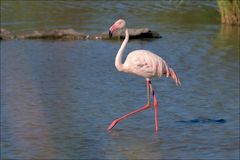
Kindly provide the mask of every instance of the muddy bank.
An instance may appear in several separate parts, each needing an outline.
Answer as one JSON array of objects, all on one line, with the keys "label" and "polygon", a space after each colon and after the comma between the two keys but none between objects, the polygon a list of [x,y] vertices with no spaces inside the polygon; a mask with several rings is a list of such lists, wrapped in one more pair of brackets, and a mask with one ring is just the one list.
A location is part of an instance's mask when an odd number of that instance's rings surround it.
[{"label": "muddy bank", "polygon": [[[76,31],[73,29],[57,29],[38,31],[34,31],[29,33],[15,34],[14,33],[10,31],[5,29],[1,29],[0,36],[0,40],[20,39],[40,39],[59,40],[83,40],[87,39],[100,40],[105,40],[109,39],[109,37],[108,32],[105,32],[94,35],[90,35]],[[130,39],[134,39],[151,38],[161,38],[161,36],[157,32],[149,30],[148,28],[131,28],[133,29],[129,29],[129,31]],[[116,31],[118,32],[114,33],[112,39],[116,39],[123,38],[125,37],[125,33],[122,31]]]},{"label": "muddy bank", "polygon": [[0,40],[3,40],[14,39],[15,37],[11,32],[5,29],[2,29],[1,27],[0,32]]}]

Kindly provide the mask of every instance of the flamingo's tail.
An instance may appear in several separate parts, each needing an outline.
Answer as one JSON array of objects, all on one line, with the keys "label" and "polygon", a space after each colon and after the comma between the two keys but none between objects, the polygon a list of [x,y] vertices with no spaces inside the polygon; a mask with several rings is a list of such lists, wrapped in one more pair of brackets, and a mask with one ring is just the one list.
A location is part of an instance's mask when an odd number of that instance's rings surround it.
[{"label": "flamingo's tail", "polygon": [[177,86],[180,86],[181,84],[180,80],[175,71],[170,67],[169,68],[169,76],[175,81]]}]

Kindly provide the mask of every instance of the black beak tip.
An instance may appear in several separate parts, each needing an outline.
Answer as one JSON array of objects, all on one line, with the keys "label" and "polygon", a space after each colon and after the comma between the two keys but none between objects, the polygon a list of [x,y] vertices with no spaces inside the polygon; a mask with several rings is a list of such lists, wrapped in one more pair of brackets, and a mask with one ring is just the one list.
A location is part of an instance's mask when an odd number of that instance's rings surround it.
[{"label": "black beak tip", "polygon": [[109,38],[111,38],[112,37],[112,33],[109,29]]}]

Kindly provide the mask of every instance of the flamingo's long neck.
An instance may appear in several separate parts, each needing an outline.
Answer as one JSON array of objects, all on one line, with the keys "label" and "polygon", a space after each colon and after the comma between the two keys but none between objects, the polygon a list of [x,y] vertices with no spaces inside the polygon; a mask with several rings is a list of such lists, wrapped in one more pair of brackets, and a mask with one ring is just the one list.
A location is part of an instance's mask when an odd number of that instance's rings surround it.
[{"label": "flamingo's long neck", "polygon": [[124,67],[122,61],[122,56],[125,48],[129,39],[129,33],[127,28],[125,31],[125,38],[122,44],[121,45],[121,46],[116,56],[115,60],[115,64],[116,68],[120,71],[123,71],[124,69]]}]

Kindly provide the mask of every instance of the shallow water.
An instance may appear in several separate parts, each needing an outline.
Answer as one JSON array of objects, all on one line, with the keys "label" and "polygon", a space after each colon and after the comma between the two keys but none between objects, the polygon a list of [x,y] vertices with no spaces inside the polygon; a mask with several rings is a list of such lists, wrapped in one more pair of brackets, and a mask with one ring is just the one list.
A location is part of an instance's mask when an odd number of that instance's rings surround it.
[{"label": "shallow water", "polygon": [[[115,119],[133,110],[138,108],[146,103],[146,88],[144,79],[133,75],[118,72],[114,66],[114,59],[121,42],[117,41],[96,41],[92,40],[80,41],[13,40],[9,41],[1,41],[1,155],[3,159],[97,159],[227,159],[239,159],[239,68],[238,27],[221,26],[218,22],[215,4],[190,3],[186,2],[177,9],[175,2],[164,1],[160,3],[156,1],[143,1],[136,4],[140,10],[134,10],[133,2],[107,2],[104,6],[102,1],[89,4],[85,2],[68,2],[64,1],[37,3],[15,2],[5,1],[1,6],[1,15],[4,19],[1,27],[18,32],[47,28],[73,28],[80,31],[93,33],[106,31],[113,21],[119,17],[126,17],[131,27],[139,27],[146,26],[159,32],[163,37],[162,39],[146,40],[131,40],[126,49],[124,57],[131,51],[137,49],[148,49],[161,56],[176,70],[182,81],[182,87],[176,87],[173,81],[166,78],[152,80],[159,102],[159,132],[156,136],[154,129],[154,113],[152,108],[121,122],[110,132],[106,131],[107,126]],[[224,123],[216,123],[212,120],[224,119]],[[201,123],[209,118],[212,122]],[[17,8],[18,14],[13,14]]]}]

